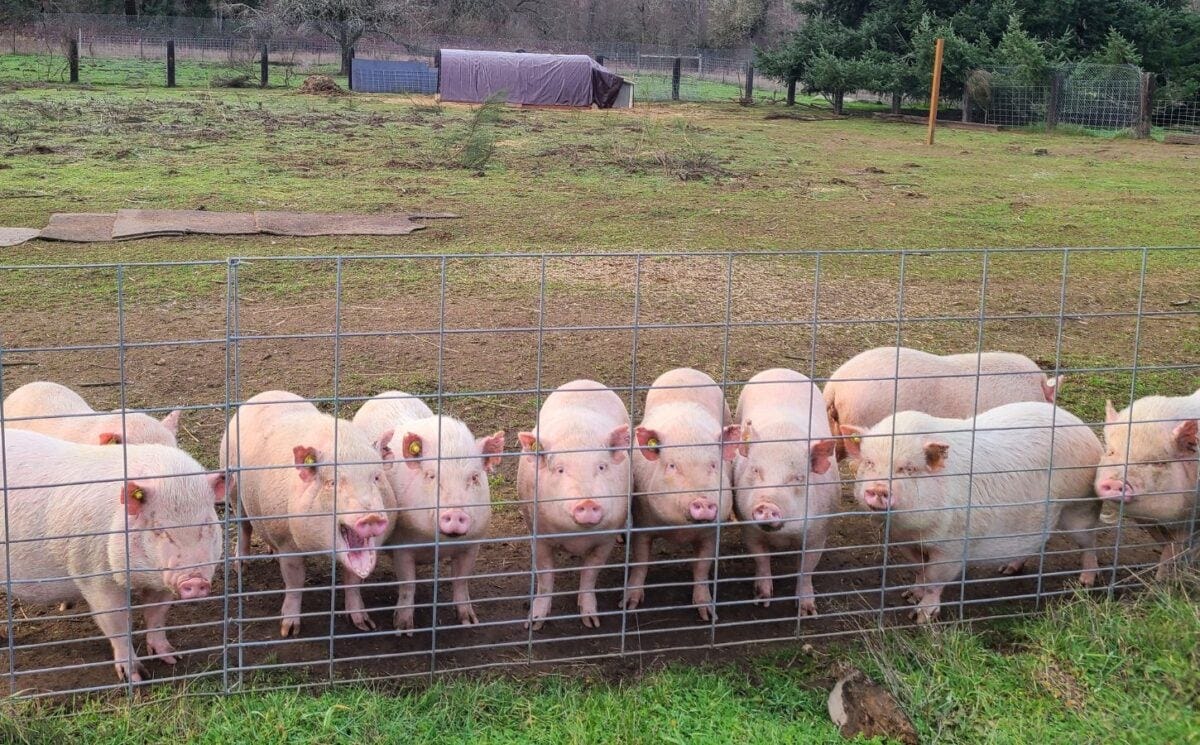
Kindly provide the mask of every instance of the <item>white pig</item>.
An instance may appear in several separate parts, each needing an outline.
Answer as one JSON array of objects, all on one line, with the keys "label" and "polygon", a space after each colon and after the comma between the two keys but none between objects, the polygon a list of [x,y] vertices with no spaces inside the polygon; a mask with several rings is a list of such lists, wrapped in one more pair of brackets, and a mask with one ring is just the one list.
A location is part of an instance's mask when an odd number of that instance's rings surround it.
[{"label": "white pig", "polygon": [[1106,448],[1097,470],[1096,491],[1101,500],[1124,502],[1124,514],[1150,527],[1164,543],[1158,571],[1159,579],[1168,575],[1170,561],[1187,543],[1198,513],[1198,473],[1197,436],[1200,417],[1200,389],[1191,395],[1176,397],[1151,396],[1136,400],[1132,406],[1117,412],[1111,402],[1107,402],[1104,435]]},{"label": "white pig", "polygon": [[517,435],[523,450],[518,469],[518,493],[530,535],[537,535],[534,544],[537,573],[537,591],[526,626],[541,628],[552,607],[556,548],[583,559],[577,604],[584,627],[600,628],[595,589],[599,568],[609,559],[620,529],[624,528],[629,507],[630,475],[626,450],[630,445],[630,424],[627,410],[620,397],[602,384],[591,380],[575,380],[560,387],[545,400],[539,412],[535,429]]},{"label": "white pig", "polygon": [[248,553],[252,531],[257,530],[278,558],[286,590],[281,610],[281,636],[298,635],[305,569],[303,553],[336,553],[336,562],[341,564],[347,612],[355,626],[363,630],[375,628],[364,608],[357,585],[371,573],[376,564],[378,544],[392,529],[384,510],[393,497],[385,474],[391,467],[390,432],[378,433],[373,442],[354,424],[322,413],[312,404],[289,392],[267,391],[245,401],[231,419],[221,443],[221,465],[235,471],[233,482],[240,521],[239,557]]},{"label": "white pig", "polygon": [[1023,355],[1005,352],[970,353],[940,356],[905,347],[881,347],[859,353],[832,373],[823,390],[831,431],[835,435],[846,434],[840,431],[842,424],[865,429],[900,411],[921,411],[937,417],[964,419],[1004,404],[1025,401],[1053,403],[1062,378],[1047,379],[1035,362]]},{"label": "white pig", "polygon": [[127,410],[101,414],[94,411],[86,401],[70,388],[51,382],[33,382],[17,388],[4,399],[2,409],[6,427],[32,431],[80,444],[106,445],[126,442],[130,444],[157,444],[175,447],[181,410],[173,410],[161,421],[143,413]]},{"label": "white pig", "polygon": [[196,599],[208,596],[216,564],[221,560],[222,532],[213,504],[225,499],[224,473],[208,473],[182,450],[158,445],[134,445],[118,448],[73,443],[32,432],[6,429],[0,468],[7,513],[0,512],[0,536],[7,530],[8,570],[0,561],[0,581],[11,580],[14,598],[33,603],[85,600],[96,622],[112,646],[117,673],[120,678],[141,681],[148,675],[130,644],[128,589],[143,602],[148,652],[169,665],[178,661],[164,630],[171,598]]},{"label": "white pig", "polygon": [[964,563],[1003,562],[1001,574],[1016,574],[1029,558],[1042,550],[1047,532],[1057,529],[1067,533],[1083,550],[1081,584],[1092,586],[1097,570],[1094,529],[1098,524],[1099,503],[1091,487],[1102,448],[1095,434],[1074,415],[1049,403],[1023,402],[1003,405],[970,419],[945,419],[909,410],[884,419],[868,432],[852,427],[845,430],[848,455],[857,461],[856,496],[869,510],[890,513],[890,537],[907,561],[918,566],[916,586],[905,595],[918,605],[914,616],[923,623],[938,617],[943,586],[959,577]]},{"label": "white pig", "polygon": [[735,417],[741,427],[742,443],[734,465],[735,507],[748,549],[754,556],[756,567],[755,597],[767,606],[773,593],[770,551],[800,550],[800,558],[796,592],[801,615],[816,615],[812,576],[824,547],[829,525],[828,516],[834,513],[841,486],[835,455],[835,443],[828,430],[822,393],[807,377],[788,369],[770,369],[751,377],[740,396]]},{"label": "white pig", "polygon": [[460,624],[469,625],[479,623],[470,598],[468,585],[491,515],[489,476],[499,464],[504,446],[504,431],[476,439],[464,423],[450,416],[436,416],[419,400],[403,392],[388,391],[366,401],[353,420],[367,434],[394,431],[401,444],[402,462],[389,475],[398,509],[395,515],[395,528],[389,540],[400,590],[393,621],[397,633],[413,634],[417,562],[451,559],[452,596]]},{"label": "white pig", "polygon": [[626,609],[635,609],[642,601],[652,541],[655,536],[694,547],[693,578],[693,602],[702,620],[708,620],[714,609],[708,581],[717,547],[717,522],[724,523],[731,517],[731,464],[739,445],[741,427],[730,423],[731,416],[721,388],[708,375],[690,368],[679,368],[660,375],[648,392],[642,421],[635,431],[638,446],[633,461],[636,494],[633,501],[634,534],[630,546],[633,560],[623,603]]}]

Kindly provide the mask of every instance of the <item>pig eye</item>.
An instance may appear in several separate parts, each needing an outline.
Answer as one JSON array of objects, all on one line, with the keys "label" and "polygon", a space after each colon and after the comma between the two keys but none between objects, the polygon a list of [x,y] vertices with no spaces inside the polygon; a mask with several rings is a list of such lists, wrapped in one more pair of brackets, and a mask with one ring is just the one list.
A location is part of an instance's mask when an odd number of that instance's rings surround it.
[{"label": "pig eye", "polygon": [[426,481],[436,481],[437,475],[435,471],[430,470],[426,472]]},{"label": "pig eye", "polygon": [[559,475],[563,475],[565,472],[565,467],[561,466],[557,466],[554,470],[555,473]]},{"label": "pig eye", "polygon": [[671,471],[675,471],[676,467],[675,463],[672,462],[667,464],[667,469]]},{"label": "pig eye", "polygon": [[479,473],[473,473],[470,478],[470,483],[473,485],[478,486],[481,481]]},{"label": "pig eye", "polygon": [[718,466],[716,462],[710,462],[709,465],[709,469],[712,470],[716,470]]},{"label": "pig eye", "polygon": [[380,474],[374,474],[373,476],[373,480],[376,484],[380,483],[381,479],[381,478]]},{"label": "pig eye", "polygon": [[598,470],[602,472],[606,471],[607,469],[607,464],[601,463],[598,466]]}]

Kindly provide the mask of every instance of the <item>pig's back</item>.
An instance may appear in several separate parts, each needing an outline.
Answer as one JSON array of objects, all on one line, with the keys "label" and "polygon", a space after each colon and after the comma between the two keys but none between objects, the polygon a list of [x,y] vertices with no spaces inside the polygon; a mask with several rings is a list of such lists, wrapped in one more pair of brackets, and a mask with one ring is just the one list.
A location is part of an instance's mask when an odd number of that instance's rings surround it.
[{"label": "pig's back", "polygon": [[549,422],[562,422],[562,426],[570,426],[569,420],[574,417],[583,417],[592,422],[610,424],[609,430],[629,421],[628,413],[624,403],[618,395],[603,384],[590,380],[575,380],[560,387],[548,396],[542,407],[538,424],[539,431],[549,432],[546,428]]},{"label": "pig's back", "polygon": [[759,373],[750,379],[740,395],[737,409],[736,420],[742,423],[753,421],[755,427],[770,422],[787,422],[800,425],[815,437],[829,437],[829,431],[825,402],[821,392],[809,378],[795,371],[778,368]]},{"label": "pig's back", "polygon": [[[92,413],[92,409],[84,399],[67,387],[52,382],[32,382],[16,389],[3,400],[3,412],[6,427],[43,433],[52,436],[58,436],[64,430],[85,426],[91,417],[84,417],[56,420],[52,418],[36,419],[25,419],[29,417],[59,417]],[[8,422],[9,418],[22,418],[26,421]]]},{"label": "pig's back", "polygon": [[1102,447],[1095,433],[1077,417],[1066,410],[1045,402],[1019,402],[999,406],[975,417],[975,455],[976,471],[988,470],[1002,473],[1007,470],[1053,468],[1055,480],[1070,490],[1089,491],[1095,467],[1102,453]]},{"label": "pig's back", "polygon": [[[374,441],[387,430],[397,430],[406,424],[433,416],[432,410],[421,399],[400,391],[386,391],[366,401],[355,415],[352,421],[368,439]],[[399,443],[399,437],[394,440]]]},{"label": "pig's back", "polygon": [[[1046,393],[1044,387],[1045,375],[1033,360],[1021,354],[1006,352],[985,352],[978,355],[974,353],[951,355],[945,358],[958,368],[965,377],[959,378],[958,388],[964,390],[960,397],[974,399],[976,387],[979,393],[975,412],[982,412],[1005,404],[1025,401],[1030,402],[1046,402]],[[977,386],[975,375],[979,375]]]},{"label": "pig's back", "polygon": [[700,371],[690,368],[680,368],[664,373],[655,380],[647,394],[644,412],[649,419],[653,409],[674,404],[693,404],[706,410],[722,425],[727,424],[732,418],[722,390],[711,377]]}]

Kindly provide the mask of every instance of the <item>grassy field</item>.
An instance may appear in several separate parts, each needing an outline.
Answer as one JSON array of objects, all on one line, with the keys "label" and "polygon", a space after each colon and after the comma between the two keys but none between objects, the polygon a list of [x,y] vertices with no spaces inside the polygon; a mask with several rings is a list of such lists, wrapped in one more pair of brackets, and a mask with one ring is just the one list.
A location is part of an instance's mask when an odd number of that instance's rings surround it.
[{"label": "grassy field", "polygon": [[61,742],[106,743],[156,741],[290,743],[401,741],[452,743],[747,743],[829,743],[839,738],[825,711],[827,691],[843,666],[857,665],[890,686],[910,715],[924,743],[1078,742],[1189,743],[1200,741],[1195,703],[1200,690],[1200,621],[1194,593],[1177,589],[1147,592],[1131,602],[1073,599],[1038,618],[939,633],[900,634],[728,661],[633,672],[619,680],[599,678],[585,665],[539,677],[446,681],[406,688],[343,687],[324,692],[296,690],[221,698],[200,695],[180,698],[159,689],[133,705],[98,701],[74,704],[6,703],[0,709],[0,734],[7,743]]},{"label": "grassy field", "polygon": [[[0,225],[41,227],[52,213],[144,208],[227,210],[448,211],[461,215],[400,238],[189,237],[81,245],[35,241],[0,251],[3,330],[6,348],[91,344],[117,338],[115,272],[106,269],[22,270],[22,265],[412,253],[417,259],[385,262],[253,261],[239,268],[242,333],[300,335],[340,328],[395,333],[384,347],[348,341],[340,348],[302,338],[243,342],[246,392],[281,384],[307,396],[361,396],[392,386],[416,392],[519,390],[581,376],[643,386],[669,366],[691,364],[738,380],[781,361],[820,376],[868,345],[894,342],[899,264],[891,255],[823,257],[818,284],[813,257],[783,251],[840,248],[1186,246],[1200,235],[1199,154],[1153,142],[1030,133],[939,132],[936,147],[925,147],[922,128],[857,118],[810,121],[772,103],[646,106],[627,112],[506,109],[487,137],[495,152],[482,170],[462,166],[473,109],[403,96],[310,97],[290,91],[207,88],[212,69],[191,69],[178,91],[121,85],[129,71],[95,71],[93,88],[35,84],[30,61],[0,56]],[[696,667],[651,665],[620,680],[584,665],[542,676],[452,680],[413,688],[344,687],[330,692],[175,698],[166,686],[131,707],[105,699],[68,705],[4,703],[0,737],[14,742],[155,740],[316,742],[414,738],[451,742],[829,742],[835,737],[823,708],[832,669],[847,661],[866,667],[897,693],[929,742],[1196,741],[1196,596],[1186,589],[1109,604],[1082,598],[1044,617],[926,634],[903,634],[753,655],[734,651]],[[943,352],[984,345],[1026,352],[1045,365],[1093,368],[1069,377],[1059,400],[1086,419],[1101,419],[1105,397],[1190,392],[1198,385],[1193,369],[1128,374],[1108,367],[1193,364],[1200,353],[1200,323],[1194,314],[1140,324],[1121,313],[1195,308],[1200,253],[1165,249],[1142,254],[1124,251],[998,255],[911,254],[905,267],[906,317],[958,315],[966,320],[906,322],[902,342]],[[186,415],[182,444],[210,466],[224,421],[226,358],[221,345],[185,347],[174,341],[224,336],[227,266],[129,269],[122,274],[126,338],[159,345],[120,358],[132,406],[212,405]],[[613,257],[571,258],[570,252],[757,250],[767,257],[647,259],[641,267],[639,312],[644,323],[762,322],[742,329],[646,331],[631,370],[628,333],[576,333],[535,342],[529,333],[486,338],[463,334],[441,351],[412,328],[527,328],[542,323],[629,324],[634,262]],[[94,405],[114,407],[116,354],[34,352],[4,357],[6,387],[37,378],[86,383]],[[533,395],[457,398],[449,408],[481,431],[525,426],[537,409]],[[515,465],[506,464],[492,486],[501,528],[524,531],[513,509]],[[448,260],[442,276],[440,255],[545,251],[549,260]],[[809,332],[786,323],[811,317],[818,287],[821,320],[854,322]],[[866,520],[830,543],[861,542]],[[858,551],[844,566],[860,569],[880,559]],[[977,323],[979,313],[1012,318]]]}]

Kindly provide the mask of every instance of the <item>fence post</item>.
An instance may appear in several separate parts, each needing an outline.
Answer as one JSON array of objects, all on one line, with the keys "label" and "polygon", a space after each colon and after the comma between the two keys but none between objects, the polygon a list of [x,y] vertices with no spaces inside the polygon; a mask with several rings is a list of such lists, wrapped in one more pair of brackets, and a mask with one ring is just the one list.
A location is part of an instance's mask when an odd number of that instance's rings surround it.
[{"label": "fence post", "polygon": [[797,80],[794,78],[788,80],[786,95],[786,105],[791,106],[795,105]]},{"label": "fence post", "polygon": [[167,88],[173,88],[176,86],[175,51],[174,40],[167,40]]},{"label": "fence post", "polygon": [[355,56],[355,52],[354,47],[350,47],[347,53],[346,58],[347,88],[353,92],[353,64]]},{"label": "fence post", "polygon": [[1059,122],[1064,80],[1063,71],[1056,69],[1051,73],[1050,84],[1047,94],[1046,109],[1046,130],[1053,130]]},{"label": "fence post", "polygon": [[681,57],[675,57],[673,62],[672,81],[672,100],[676,101],[680,99],[681,65]]},{"label": "fence post", "polygon": [[605,56],[602,54],[596,54],[594,57],[595,61],[600,65],[603,66],[605,62]]},{"label": "fence post", "polygon": [[269,77],[269,70],[268,45],[264,42],[261,46],[260,69],[260,87],[265,89],[268,85]]},{"label": "fence post", "polygon": [[1155,78],[1153,73],[1142,71],[1139,88],[1139,108],[1138,117],[1135,129],[1135,137],[1144,139],[1149,137],[1151,133],[1153,101],[1153,96],[1155,85]]},{"label": "fence post", "polygon": [[754,81],[754,67],[752,62],[747,64],[745,83],[744,96],[743,100],[747,103],[753,103]]},{"label": "fence post", "polygon": [[942,75],[942,68],[944,49],[944,38],[937,38],[935,46],[935,51],[928,122],[928,128],[926,144],[930,146],[934,145],[935,131],[940,93],[940,87]]},{"label": "fence post", "polygon": [[969,89],[964,86],[962,97],[962,110],[961,121],[968,124],[971,120],[971,99]]},{"label": "fence post", "polygon": [[79,83],[79,45],[77,39],[71,39],[69,43],[68,55],[69,69],[69,81],[72,83]]}]

